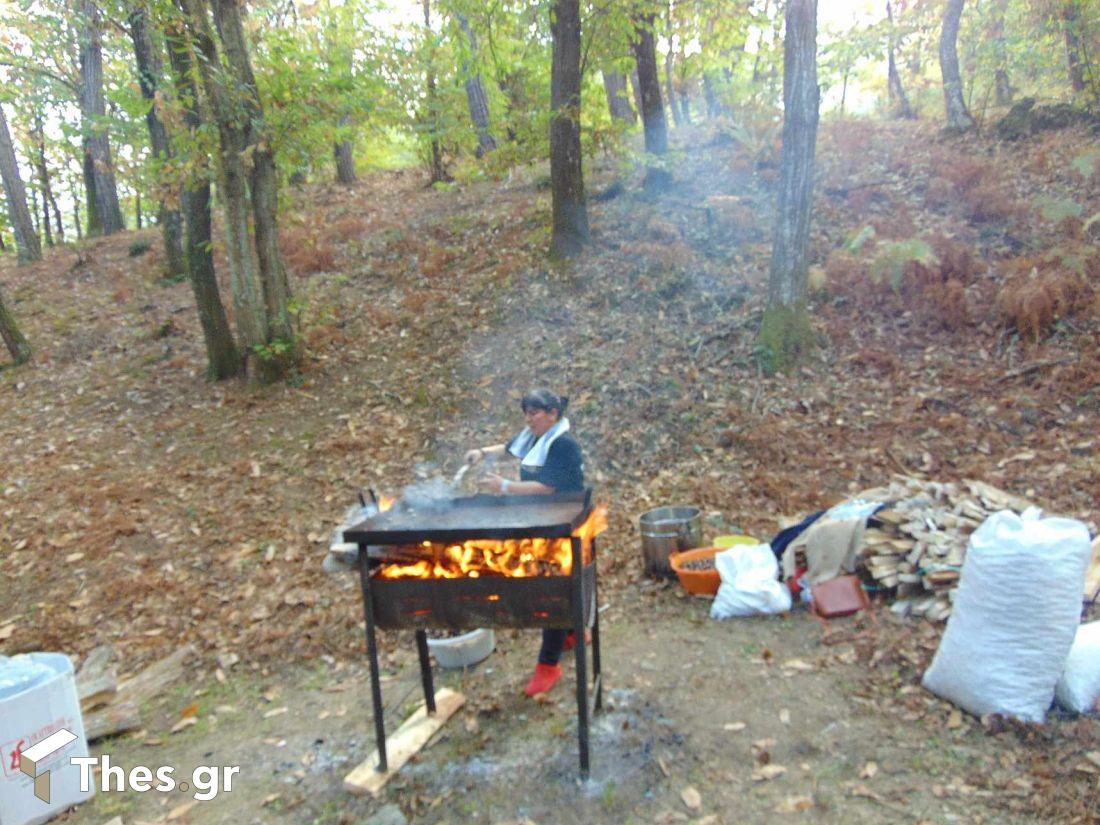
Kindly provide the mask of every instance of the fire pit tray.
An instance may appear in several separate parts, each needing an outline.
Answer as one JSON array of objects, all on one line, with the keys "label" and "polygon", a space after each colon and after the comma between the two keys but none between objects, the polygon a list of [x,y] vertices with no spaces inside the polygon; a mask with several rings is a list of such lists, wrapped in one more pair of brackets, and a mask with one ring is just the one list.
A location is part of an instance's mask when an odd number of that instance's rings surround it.
[{"label": "fire pit tray", "polygon": [[[571,576],[534,576],[430,579],[387,579],[373,578],[371,583],[374,620],[378,628],[387,629],[410,628],[444,628],[458,630],[485,627],[536,628],[571,627],[575,620],[572,604],[573,584]],[[595,564],[588,564],[583,567],[582,579],[584,594],[593,594],[595,586]],[[585,598],[585,625],[592,620],[593,599]]]},{"label": "fire pit tray", "polygon": [[419,543],[423,541],[460,542],[468,539],[559,538],[570,536],[585,520],[591,512],[591,489],[578,492],[528,496],[477,495],[415,506],[401,500],[390,509],[369,518],[344,531],[344,541],[365,545],[394,545]]}]

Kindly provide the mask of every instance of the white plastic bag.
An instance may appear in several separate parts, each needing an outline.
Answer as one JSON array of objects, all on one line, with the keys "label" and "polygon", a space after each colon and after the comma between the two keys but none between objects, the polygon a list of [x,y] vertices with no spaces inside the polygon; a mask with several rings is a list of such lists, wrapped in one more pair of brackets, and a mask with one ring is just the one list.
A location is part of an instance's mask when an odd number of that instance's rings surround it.
[{"label": "white plastic bag", "polygon": [[992,514],[971,536],[952,613],[939,648],[922,681],[925,688],[976,715],[999,713],[1041,723],[1050,705],[1078,625],[1084,574],[1090,551],[1088,531],[1082,522],[1063,518],[1044,518],[1034,507],[1020,516],[1008,510]]},{"label": "white plastic bag", "polygon": [[716,619],[785,612],[791,609],[791,597],[787,588],[777,580],[778,567],[774,554],[768,544],[736,546],[715,555],[715,566],[721,578],[721,583],[711,608],[711,617]]},{"label": "white plastic bag", "polygon": [[1100,709],[1100,636],[1100,620],[1079,626],[1065,665],[1065,669],[1056,687],[1056,696],[1060,705],[1077,713],[1084,713]]}]

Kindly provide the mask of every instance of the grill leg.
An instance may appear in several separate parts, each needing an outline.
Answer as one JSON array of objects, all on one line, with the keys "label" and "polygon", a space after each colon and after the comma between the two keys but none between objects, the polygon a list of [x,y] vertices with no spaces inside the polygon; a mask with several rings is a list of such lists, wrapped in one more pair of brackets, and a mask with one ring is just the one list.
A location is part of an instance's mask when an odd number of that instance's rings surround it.
[{"label": "grill leg", "polygon": [[[593,677],[595,690],[594,705],[594,711],[602,710],[602,690],[600,644],[599,618],[598,579],[598,570],[593,579],[593,591],[592,595],[593,613],[592,642],[593,670]],[[596,539],[592,538],[592,564],[596,566]]]},{"label": "grill leg", "polygon": [[572,546],[572,574],[574,617],[576,677],[576,688],[578,707],[578,726],[580,773],[582,779],[587,780],[589,776],[589,722],[586,667],[587,663],[585,636],[585,604],[583,582],[583,558],[581,540],[574,536],[571,540]]},{"label": "grill leg", "polygon": [[384,724],[384,711],[381,694],[377,647],[373,614],[370,579],[368,569],[368,561],[367,546],[359,545],[359,566],[360,582],[366,622],[366,638],[370,668],[371,688],[377,749],[379,758],[378,772],[385,773],[388,769],[386,749],[386,738]]},{"label": "grill leg", "polygon": [[436,714],[433,679],[429,657],[429,650],[425,630],[420,629],[415,632],[419,658],[422,683],[428,714]]}]

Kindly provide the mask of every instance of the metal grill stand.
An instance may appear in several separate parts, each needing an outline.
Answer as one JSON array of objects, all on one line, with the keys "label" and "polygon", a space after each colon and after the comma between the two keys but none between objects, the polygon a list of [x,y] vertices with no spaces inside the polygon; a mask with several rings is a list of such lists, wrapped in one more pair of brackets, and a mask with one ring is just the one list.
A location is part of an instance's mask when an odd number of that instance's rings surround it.
[{"label": "metal grill stand", "polygon": [[[376,632],[376,628],[414,628],[427,713],[435,714],[435,694],[427,642],[426,627],[463,629],[493,624],[498,626],[547,628],[571,626],[576,638],[575,655],[580,777],[587,779],[590,773],[586,624],[592,624],[593,710],[602,709],[602,691],[595,539],[591,541],[591,561],[585,566],[581,539],[570,534],[590,513],[590,491],[585,492],[580,514],[566,523],[548,524],[542,532],[537,526],[493,528],[494,537],[570,537],[572,569],[567,581],[565,576],[503,577],[397,580],[377,579],[373,574],[378,562],[367,549],[385,533],[367,522],[344,534],[359,545],[359,576],[364,610],[379,773],[388,770]],[[430,525],[414,537],[408,530],[400,535],[402,539],[432,539]],[[583,499],[554,496],[554,501]]]}]

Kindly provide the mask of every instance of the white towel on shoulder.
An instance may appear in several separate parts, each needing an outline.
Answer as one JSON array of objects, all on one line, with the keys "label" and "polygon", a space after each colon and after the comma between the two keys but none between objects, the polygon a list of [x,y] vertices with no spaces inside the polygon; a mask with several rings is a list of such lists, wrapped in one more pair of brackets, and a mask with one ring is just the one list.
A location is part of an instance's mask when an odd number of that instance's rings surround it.
[{"label": "white towel on shoulder", "polygon": [[516,457],[521,459],[521,466],[531,469],[538,469],[545,465],[546,460],[550,446],[558,437],[570,429],[568,418],[561,418],[539,438],[535,438],[529,427],[525,427],[523,431],[515,438],[509,447],[509,452]]}]

